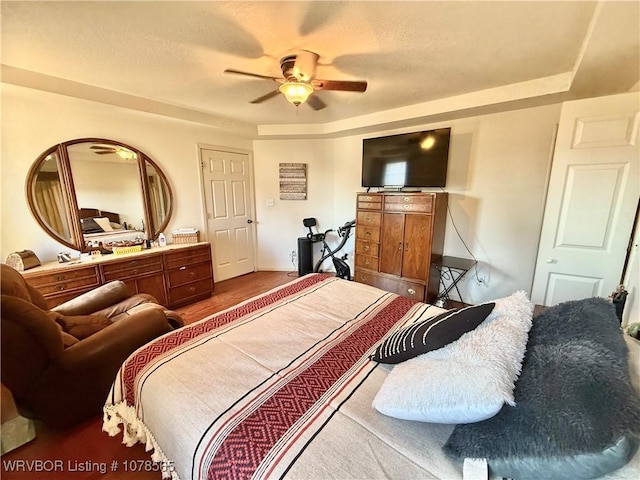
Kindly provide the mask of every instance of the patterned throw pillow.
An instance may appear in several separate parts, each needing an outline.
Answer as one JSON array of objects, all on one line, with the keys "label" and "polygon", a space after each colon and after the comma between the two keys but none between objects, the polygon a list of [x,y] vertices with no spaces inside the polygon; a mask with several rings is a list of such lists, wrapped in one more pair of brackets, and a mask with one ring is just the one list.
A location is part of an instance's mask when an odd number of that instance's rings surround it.
[{"label": "patterned throw pillow", "polygon": [[[385,415],[406,420],[446,424],[455,424],[479,422],[497,414],[505,404],[513,406],[515,384],[521,369],[529,332],[532,322],[533,305],[523,290],[506,297],[494,300],[495,305],[490,315],[478,327],[445,346],[393,366],[388,373],[372,403],[375,409]],[[486,441],[490,443],[496,438],[489,436]],[[516,476],[502,475],[511,478],[524,478]],[[382,371],[389,371],[388,367],[381,367]],[[531,475],[525,478],[541,478]]]},{"label": "patterned throw pillow", "polygon": [[473,330],[485,320],[493,310],[495,303],[491,302],[454,310],[450,310],[403,328],[387,337],[377,348],[371,357],[372,360],[382,363],[393,364],[399,363],[433,350],[441,348],[456,340],[469,331]]}]

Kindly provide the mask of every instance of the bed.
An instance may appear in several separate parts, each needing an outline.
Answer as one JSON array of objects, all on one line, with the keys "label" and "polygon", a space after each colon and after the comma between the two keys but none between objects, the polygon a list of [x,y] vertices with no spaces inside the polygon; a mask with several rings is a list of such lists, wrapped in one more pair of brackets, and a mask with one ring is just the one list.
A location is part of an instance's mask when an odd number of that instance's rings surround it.
[{"label": "bed", "polygon": [[115,246],[128,246],[141,244],[144,240],[144,232],[129,228],[125,223],[121,223],[120,214],[92,208],[79,208],[79,216],[85,244],[89,247],[97,247],[101,245],[106,248],[111,248]]},{"label": "bed", "polygon": [[[213,478],[431,478],[450,479],[463,478],[463,464],[442,452],[456,425],[397,419],[377,412],[371,404],[394,366],[372,361],[370,357],[390,331],[444,310],[365,285],[321,274],[311,274],[162,337],[134,352],[120,369],[106,403],[103,429],[112,436],[122,432],[124,444],[144,443],[164,476],[182,480]],[[637,453],[630,463],[607,478],[636,478],[640,462]]]}]

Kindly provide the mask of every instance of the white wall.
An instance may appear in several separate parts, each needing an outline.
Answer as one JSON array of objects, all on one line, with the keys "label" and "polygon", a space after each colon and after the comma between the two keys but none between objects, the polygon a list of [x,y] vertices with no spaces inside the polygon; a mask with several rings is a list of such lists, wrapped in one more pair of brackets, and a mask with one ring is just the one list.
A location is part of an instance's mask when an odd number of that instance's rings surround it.
[{"label": "white wall", "polygon": [[194,226],[203,230],[197,143],[223,145],[247,150],[251,150],[251,142],[211,127],[154,115],[1,83],[2,132],[1,227],[0,260],[4,260],[10,252],[25,249],[33,250],[42,261],[55,260],[57,252],[69,249],[49,238],[33,218],[25,198],[25,181],[30,166],[45,149],[60,142],[77,138],[95,137],[112,139],[136,147],[151,157],[166,173],[174,193],[175,209],[168,230],[180,227]]},{"label": "white wall", "polygon": [[[33,219],[25,201],[24,185],[28,169],[39,154],[52,145],[72,138],[91,137],[110,138],[137,147],[155,160],[166,173],[175,195],[175,211],[168,229],[193,225],[205,231],[202,215],[197,144],[226,146],[254,151],[257,236],[257,268],[263,270],[296,270],[290,259],[290,251],[297,251],[297,238],[307,234],[301,219],[316,216],[321,230],[337,227],[355,217],[355,193],[360,190],[361,148],[362,134],[332,139],[298,140],[258,140],[253,142],[210,127],[5,84],[2,84],[2,209],[0,250],[3,260],[11,252],[27,248],[35,251],[42,261],[53,260],[58,251],[68,249],[51,240]],[[450,194],[450,211],[462,238],[479,262],[478,276],[484,280],[480,285],[471,274],[461,283],[464,301],[476,302],[508,294],[519,288],[530,290],[541,222],[545,188],[553,132],[559,116],[560,104],[451,121],[444,124],[418,125],[409,129],[381,131],[366,135],[374,136],[448,126],[453,127],[447,190]],[[308,163],[308,201],[279,200],[278,164],[282,162]],[[444,246],[446,254],[469,257],[449,219]],[[353,242],[352,238],[345,248],[353,267]],[[267,207],[267,199],[274,199],[275,206]]]},{"label": "white wall", "polygon": [[[258,270],[297,270],[297,264],[291,265],[290,253],[297,250],[297,238],[306,236],[307,230],[303,225],[303,218],[313,217],[317,219],[319,229],[325,230],[333,227],[334,221],[332,209],[334,191],[333,164],[329,140],[273,140],[269,141],[254,141],[253,147],[257,228]],[[279,200],[279,163],[307,163],[307,201],[286,200]],[[266,205],[267,199],[274,199],[274,206],[270,207]]]},{"label": "white wall", "polygon": [[[445,124],[420,125],[410,129],[382,131],[367,135],[371,137],[448,126],[452,128],[449,170],[447,184],[450,212],[461,238],[448,218],[444,254],[470,258],[464,243],[479,262],[477,276],[474,271],[460,283],[463,299],[468,302],[479,302],[510,294],[519,288],[530,292],[542,218],[551,147],[556,124],[559,118],[560,104],[451,121]],[[305,234],[301,220],[306,216],[316,216],[322,229],[338,227],[355,216],[355,193],[360,190],[361,160],[361,135],[328,140],[260,140],[254,142],[254,151],[258,229],[258,269],[291,269],[289,254],[296,246],[296,238]],[[305,201],[278,201],[277,163],[286,162],[308,162],[309,199]],[[353,242],[349,241],[345,251],[349,253],[352,267]],[[265,207],[266,198],[276,198],[275,207]]]}]

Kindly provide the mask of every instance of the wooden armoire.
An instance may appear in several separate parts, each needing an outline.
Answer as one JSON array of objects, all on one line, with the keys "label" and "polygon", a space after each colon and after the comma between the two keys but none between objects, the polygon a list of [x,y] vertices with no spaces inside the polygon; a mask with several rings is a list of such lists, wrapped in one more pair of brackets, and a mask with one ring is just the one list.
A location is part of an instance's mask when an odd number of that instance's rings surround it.
[{"label": "wooden armoire", "polygon": [[440,280],[439,271],[432,267],[432,260],[441,257],[443,250],[447,203],[447,193],[418,192],[414,193],[394,192],[382,192],[378,193],[357,193],[355,264],[355,281],[364,283],[420,301],[432,303],[438,294]]}]

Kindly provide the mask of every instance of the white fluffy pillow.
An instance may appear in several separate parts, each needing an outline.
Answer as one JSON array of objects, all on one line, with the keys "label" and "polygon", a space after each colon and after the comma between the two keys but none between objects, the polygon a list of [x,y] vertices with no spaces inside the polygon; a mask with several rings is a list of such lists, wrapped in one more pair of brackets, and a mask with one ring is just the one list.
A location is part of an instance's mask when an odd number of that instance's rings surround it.
[{"label": "white fluffy pillow", "polygon": [[98,217],[94,218],[94,220],[105,232],[112,231],[113,229],[108,218],[104,217]]},{"label": "white fluffy pillow", "polygon": [[436,423],[454,424],[478,422],[494,416],[504,404],[515,405],[513,391],[520,372],[532,319],[533,307],[525,292],[519,291],[508,297],[496,300],[494,309],[484,322],[449,345],[398,364],[390,372],[373,401],[374,408],[386,415],[402,419]]}]

